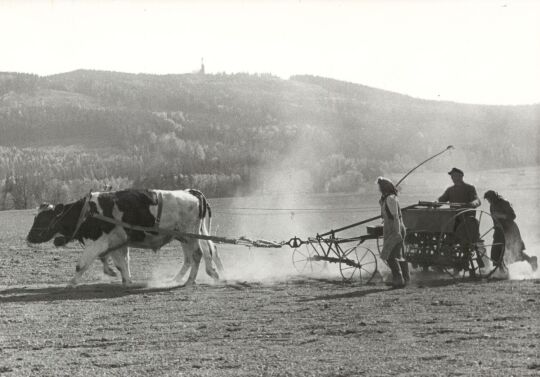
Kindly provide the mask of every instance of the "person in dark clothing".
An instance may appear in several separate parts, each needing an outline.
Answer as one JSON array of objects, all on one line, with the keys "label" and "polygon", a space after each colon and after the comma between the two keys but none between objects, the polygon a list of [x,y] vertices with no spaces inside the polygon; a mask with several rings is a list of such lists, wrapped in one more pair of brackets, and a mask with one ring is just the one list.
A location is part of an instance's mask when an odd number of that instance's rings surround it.
[{"label": "person in dark clothing", "polygon": [[[451,208],[468,209],[473,209],[479,207],[481,203],[474,186],[463,182],[464,172],[460,169],[454,167],[448,172],[454,185],[447,188],[443,194],[438,199],[439,202],[448,202]],[[479,223],[476,217],[475,211],[464,211],[461,215],[456,218],[454,225],[454,232],[463,248],[463,252],[467,252],[470,245],[480,242]],[[479,263],[479,267],[485,267],[483,262],[480,258]]]},{"label": "person in dark clothing", "polygon": [[481,203],[474,186],[466,183],[463,180],[464,174],[462,170],[454,167],[449,173],[454,185],[447,188],[443,195],[438,198],[438,202],[448,202],[451,206],[469,208],[474,208],[479,207]]},{"label": "person in dark clothing", "polygon": [[[516,216],[511,204],[495,191],[489,190],[484,194],[484,198],[490,203],[490,212],[493,218],[500,223],[500,226],[495,225],[493,240],[493,245],[491,251],[491,259],[499,263],[504,259],[505,264],[510,264],[519,261],[527,261],[535,272],[538,268],[537,257],[528,255],[524,252],[525,246],[518,227],[515,222]],[[502,242],[505,241],[505,250],[502,249]],[[504,258],[500,257],[504,251]]]},{"label": "person in dark clothing", "polygon": [[379,177],[377,181],[381,195],[379,202],[381,209],[381,216],[383,220],[383,247],[380,257],[386,261],[392,273],[393,280],[390,284],[394,288],[402,288],[409,282],[410,278],[408,264],[404,258],[404,248],[405,228],[403,223],[401,211],[397,197],[397,190],[391,181],[383,177]]}]

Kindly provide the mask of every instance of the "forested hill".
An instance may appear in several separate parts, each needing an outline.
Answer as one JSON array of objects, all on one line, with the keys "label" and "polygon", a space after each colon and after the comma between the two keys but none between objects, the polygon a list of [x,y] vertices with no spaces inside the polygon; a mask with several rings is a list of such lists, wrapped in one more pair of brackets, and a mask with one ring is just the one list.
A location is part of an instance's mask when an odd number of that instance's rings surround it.
[{"label": "forested hill", "polygon": [[198,187],[210,196],[246,194],[262,190],[272,190],[269,177],[281,171],[302,180],[302,190],[314,192],[354,191],[383,172],[405,170],[448,144],[457,144],[469,168],[507,167],[540,164],[540,105],[514,106],[467,105],[447,102],[429,101],[364,86],[314,76],[295,76],[285,80],[269,75],[227,74],[154,75],[80,70],[46,77],[15,73],[0,73],[0,209],[31,207],[44,200],[59,201],[77,198],[90,188],[99,189],[108,184],[116,188],[129,186],[169,188]]}]

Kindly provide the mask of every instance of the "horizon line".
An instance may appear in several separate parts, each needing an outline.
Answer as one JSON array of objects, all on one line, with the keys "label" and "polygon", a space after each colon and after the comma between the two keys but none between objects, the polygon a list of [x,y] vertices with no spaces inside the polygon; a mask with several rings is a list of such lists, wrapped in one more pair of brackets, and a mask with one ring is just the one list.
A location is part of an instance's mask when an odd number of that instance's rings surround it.
[{"label": "horizon line", "polygon": [[1,70],[0,74],[21,74],[34,75],[43,78],[82,71],[87,71],[113,73],[136,75],[162,76],[199,75],[212,75],[216,76],[221,74],[228,75],[232,75],[243,74],[253,76],[259,76],[266,75],[274,77],[284,81],[288,81],[297,76],[309,76],[317,78],[327,79],[349,84],[361,86],[372,89],[406,97],[417,100],[441,103],[447,103],[463,105],[478,106],[504,106],[508,107],[531,106],[536,106],[540,105],[540,99],[536,102],[522,103],[490,103],[468,102],[461,102],[457,100],[442,99],[419,97],[410,94],[398,92],[393,90],[376,87],[364,84],[331,77],[305,73],[301,74],[293,74],[288,77],[283,77],[278,74],[270,72],[258,72],[240,71],[236,72],[218,71],[201,73],[200,70],[194,70],[190,72],[165,73],[125,71],[90,68],[78,68],[71,70],[58,72],[47,74],[42,74],[34,72],[14,71],[9,71]]}]

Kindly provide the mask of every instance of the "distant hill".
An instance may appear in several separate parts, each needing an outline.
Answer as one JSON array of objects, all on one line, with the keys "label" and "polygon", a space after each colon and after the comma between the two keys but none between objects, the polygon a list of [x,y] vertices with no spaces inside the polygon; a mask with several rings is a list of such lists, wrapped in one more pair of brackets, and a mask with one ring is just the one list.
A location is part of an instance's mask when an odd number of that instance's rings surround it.
[{"label": "distant hill", "polygon": [[471,168],[497,168],[540,164],[540,104],[524,106],[486,106],[424,100],[365,86],[314,76],[294,76],[286,81],[270,75],[227,74],[207,75],[198,74],[156,75],[80,70],[46,77],[15,73],[0,73],[0,177],[2,181],[0,207],[7,201],[23,208],[52,197],[59,199],[77,197],[85,187],[105,184],[168,187],[197,186],[212,196],[246,194],[263,189],[273,173],[286,171],[304,177],[304,191],[352,191],[384,172],[405,170],[430,155],[433,151],[450,144],[459,146],[463,161]]}]

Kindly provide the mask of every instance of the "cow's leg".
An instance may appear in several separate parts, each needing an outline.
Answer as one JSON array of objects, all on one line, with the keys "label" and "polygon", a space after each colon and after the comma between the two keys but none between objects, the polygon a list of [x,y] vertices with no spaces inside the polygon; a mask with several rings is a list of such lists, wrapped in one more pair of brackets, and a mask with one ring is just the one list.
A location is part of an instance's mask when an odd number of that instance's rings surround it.
[{"label": "cow's leg", "polygon": [[193,251],[193,255],[192,259],[193,261],[189,276],[187,281],[185,285],[190,286],[188,285],[193,285],[197,276],[199,268],[202,255],[200,248],[195,248]]},{"label": "cow's leg", "polygon": [[114,229],[111,233],[102,235],[101,237],[94,241],[85,241],[90,244],[83,251],[76,265],[76,272],[69,285],[73,286],[77,284],[84,273],[95,259],[104,254],[109,250],[114,249],[119,246],[123,245],[126,241],[125,233],[121,230]]},{"label": "cow's leg", "polygon": [[69,284],[71,286],[77,285],[80,279],[84,273],[90,266],[94,259],[95,259],[106,251],[109,247],[109,242],[108,235],[105,234],[85,248],[76,265],[76,271],[75,275],[72,279]]},{"label": "cow's leg", "polygon": [[103,265],[103,272],[107,275],[112,277],[116,277],[117,275],[115,271],[109,266],[108,257],[108,255],[103,255],[99,257]]},{"label": "cow's leg", "polygon": [[120,272],[122,277],[122,284],[127,285],[132,284],[130,269],[129,264],[129,249],[127,246],[120,248],[111,252],[110,255],[113,260],[116,267]]},{"label": "cow's leg", "polygon": [[201,247],[201,243],[199,240],[197,243],[199,255],[200,255],[201,253],[204,258],[205,263],[205,267],[206,273],[216,281],[219,280],[219,276],[217,272],[215,270],[212,265],[212,259],[211,250],[209,249],[203,248]]},{"label": "cow's leg", "polygon": [[187,247],[186,249],[182,243],[183,259],[183,264],[180,270],[174,278],[175,281],[179,283],[183,278],[187,272],[192,266],[193,262],[193,258],[191,250],[187,250],[189,249]]},{"label": "cow's leg", "polygon": [[197,240],[191,240],[183,244],[183,248],[185,257],[190,257],[191,261],[191,268],[190,273],[188,279],[185,284],[187,286],[194,284],[198,271],[202,255],[202,253],[199,247]]}]

